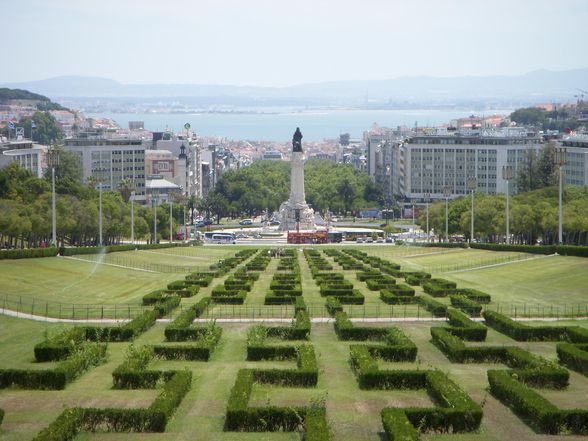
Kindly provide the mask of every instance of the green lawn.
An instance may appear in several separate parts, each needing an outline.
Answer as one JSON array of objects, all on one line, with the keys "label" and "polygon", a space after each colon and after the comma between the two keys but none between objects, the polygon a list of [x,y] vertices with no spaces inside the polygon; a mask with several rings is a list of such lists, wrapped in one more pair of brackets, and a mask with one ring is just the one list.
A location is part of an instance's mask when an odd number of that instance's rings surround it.
[{"label": "green lawn", "polygon": [[[380,440],[382,429],[379,413],[384,406],[429,406],[432,400],[422,391],[395,390],[391,391],[368,391],[359,389],[349,365],[349,342],[338,341],[331,324],[319,324],[312,327],[311,341],[317,354],[320,370],[318,387],[314,388],[286,388],[255,385],[251,405],[303,405],[313,398],[325,401],[329,423],[337,440]],[[246,362],[245,357],[247,324],[224,325],[220,345],[209,362],[185,362],[157,361],[150,366],[155,369],[190,369],[194,377],[192,387],[163,434],[82,434],[76,440],[228,440],[241,441],[300,440],[297,433],[244,433],[224,432],[223,427],[227,401],[238,370],[245,367],[286,368],[295,365],[290,361],[266,362]],[[128,343],[109,344],[107,363],[89,371],[62,391],[26,391],[15,389],[0,389],[0,407],[7,412],[0,433],[0,441],[29,440],[59,414],[64,406],[129,407],[148,406],[157,394],[157,390],[114,390],[111,386],[111,372],[123,359]],[[379,362],[380,369],[440,369],[461,386],[476,402],[484,404],[484,418],[479,433],[456,435],[429,434],[422,437],[426,440],[466,440],[479,441],[502,440],[579,440],[583,437],[544,437],[536,434],[507,408],[487,393],[486,370],[505,367],[497,364],[452,364],[430,342],[429,323],[403,323],[398,325],[418,346],[418,360],[414,363]],[[45,332],[55,332],[63,326],[40,324],[20,319],[0,317],[0,351],[3,355],[0,368],[32,366],[32,346],[42,339]],[[572,372],[569,389],[559,391],[542,389],[541,394],[561,407],[588,408],[588,378]],[[555,361],[555,343],[519,343],[490,329],[488,341],[494,344],[515,345]],[[163,342],[163,325],[157,325],[136,340],[134,345]],[[573,322],[587,327],[588,322]]]}]

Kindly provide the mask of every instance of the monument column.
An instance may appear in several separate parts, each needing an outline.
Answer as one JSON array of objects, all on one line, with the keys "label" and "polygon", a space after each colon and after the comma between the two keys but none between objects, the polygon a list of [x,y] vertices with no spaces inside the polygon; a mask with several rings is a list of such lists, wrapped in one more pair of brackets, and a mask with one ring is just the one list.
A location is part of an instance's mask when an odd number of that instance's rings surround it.
[{"label": "monument column", "polygon": [[314,217],[314,212],[308,205],[305,200],[304,179],[304,160],[301,141],[303,136],[298,127],[293,136],[292,144],[293,144],[291,163],[291,186],[289,199],[280,206],[281,221],[280,229],[283,231],[297,230],[298,228],[302,230],[315,230]]}]

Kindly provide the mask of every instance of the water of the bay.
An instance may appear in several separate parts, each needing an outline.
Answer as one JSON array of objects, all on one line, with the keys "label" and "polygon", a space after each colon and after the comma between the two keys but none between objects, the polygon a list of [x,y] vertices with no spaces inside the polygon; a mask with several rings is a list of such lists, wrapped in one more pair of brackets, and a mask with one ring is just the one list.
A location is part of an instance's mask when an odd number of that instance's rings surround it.
[{"label": "water of the bay", "polygon": [[192,130],[200,136],[218,136],[233,140],[284,141],[290,139],[296,127],[300,127],[306,141],[318,141],[337,138],[341,133],[349,133],[352,138],[361,138],[364,131],[369,130],[375,122],[380,126],[394,128],[398,126],[434,126],[446,124],[455,119],[472,115],[480,116],[497,114],[508,115],[513,111],[508,109],[478,111],[470,110],[460,110],[419,109],[415,110],[325,110],[279,113],[184,113],[180,114],[168,113],[102,113],[98,114],[88,113],[88,117],[114,119],[122,128],[128,128],[128,121],[144,121],[145,129],[153,131],[162,131],[169,129],[179,133],[183,130],[185,123],[190,123]]}]

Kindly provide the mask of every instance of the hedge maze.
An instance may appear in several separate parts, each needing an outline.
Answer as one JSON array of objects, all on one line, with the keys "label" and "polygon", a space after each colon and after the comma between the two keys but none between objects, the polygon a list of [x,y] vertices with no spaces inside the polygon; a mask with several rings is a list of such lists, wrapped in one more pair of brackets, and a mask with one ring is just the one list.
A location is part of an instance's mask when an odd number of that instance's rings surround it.
[{"label": "hedge maze", "polygon": [[311,327],[307,312],[302,309],[296,313],[296,317],[291,327],[277,327],[255,326],[249,329],[247,340],[247,360],[251,361],[296,359],[296,369],[243,369],[239,370],[227,404],[225,429],[229,431],[252,431],[256,432],[277,431],[303,431],[305,440],[331,440],[330,432],[326,419],[325,407],[312,402],[307,406],[284,407],[276,406],[254,407],[248,406],[254,383],[261,383],[287,387],[315,387],[318,381],[319,371],[316,355],[312,344],[304,343],[294,345],[272,344],[271,340],[282,340],[291,341],[308,339]]},{"label": "hedge maze", "polygon": [[[520,439],[531,439],[538,434],[588,436],[588,409],[560,405],[567,395],[588,390],[588,328],[580,325],[528,325],[487,308],[491,296],[479,290],[461,288],[453,282],[419,271],[405,271],[396,263],[353,249],[306,248],[303,254],[292,248],[284,250],[244,250],[210,265],[207,271],[196,272],[143,296],[144,313],[123,324],[111,326],[75,326],[46,337],[32,348],[38,367],[0,370],[0,439],[14,427],[13,410],[2,401],[3,395],[19,389],[32,395],[56,391],[63,396],[64,410],[25,439],[40,441],[74,440],[82,432],[129,433],[120,439],[139,439],[143,433],[167,432],[164,439],[188,439],[198,431],[196,439],[205,439],[206,434],[191,419],[198,418],[196,401],[214,413],[214,439],[248,437],[238,432],[260,432],[260,439],[273,439],[277,432],[307,440],[360,439],[417,440],[424,434],[467,433],[470,438],[495,439],[492,424],[518,424],[529,432]],[[259,306],[295,305],[291,322],[283,325],[264,323],[219,323],[204,320],[217,303],[242,304],[250,293]],[[426,308],[433,317],[445,317],[445,322],[367,323],[353,316],[352,307],[363,304],[404,305]],[[154,390],[142,406],[134,404],[129,407],[98,403],[67,399],[74,388],[94,376],[102,376],[115,394]],[[260,403],[263,392],[297,400],[295,405]],[[328,315],[316,318],[309,299],[324,301]],[[402,402],[407,393],[428,400]],[[475,374],[475,386],[464,372],[469,365]],[[372,431],[354,431],[353,424],[372,427]],[[345,418],[350,420],[349,427],[338,427]],[[498,417],[491,415],[497,408],[504,412]],[[219,395],[200,396],[212,390]]]}]

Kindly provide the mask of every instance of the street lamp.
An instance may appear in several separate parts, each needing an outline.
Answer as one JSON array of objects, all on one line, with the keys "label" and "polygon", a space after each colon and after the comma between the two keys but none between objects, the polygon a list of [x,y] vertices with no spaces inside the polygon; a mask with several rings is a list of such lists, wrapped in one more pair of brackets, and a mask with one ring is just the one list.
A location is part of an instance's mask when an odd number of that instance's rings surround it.
[{"label": "street lamp", "polygon": [[426,225],[427,243],[429,240],[429,205],[430,195],[429,193],[425,193],[424,196],[426,207]]},{"label": "street lamp", "polygon": [[506,189],[506,244],[510,244],[510,226],[509,203],[509,183],[513,176],[513,168],[509,165],[505,165],[502,169],[502,174],[503,180],[505,180],[507,184]]},{"label": "street lamp", "polygon": [[449,242],[448,229],[448,200],[451,194],[451,190],[449,186],[445,186],[443,189],[443,193],[445,198],[445,242],[447,243]]},{"label": "street lamp", "polygon": [[99,182],[99,246],[102,246],[103,242],[102,225],[102,184],[103,183]]},{"label": "street lamp", "polygon": [[154,209],[154,242],[156,245],[157,241],[157,190],[153,190],[152,193],[152,201]]},{"label": "street lamp", "polygon": [[567,164],[567,148],[555,148],[554,156],[555,164],[559,166],[559,210],[558,233],[558,244],[561,245],[563,244],[563,204],[562,200],[563,186],[563,166]]},{"label": "street lamp", "polygon": [[57,151],[54,146],[48,151],[48,157],[51,168],[52,178],[52,246],[57,247],[56,222],[56,203],[55,180],[55,166],[59,164],[59,155]]},{"label": "street lamp", "polygon": [[415,224],[415,203],[416,203],[415,199],[413,199],[411,200],[412,208],[412,220],[413,232],[413,236],[414,238]]},{"label": "street lamp", "polygon": [[173,209],[171,197],[169,199],[169,218],[170,238],[170,243],[172,243],[173,239],[173,213],[172,211]]},{"label": "street lamp", "polygon": [[468,188],[471,192],[471,216],[470,239],[470,243],[472,243],[474,236],[474,194],[477,187],[477,181],[476,177],[469,177],[467,180],[467,186]]},{"label": "street lamp", "polygon": [[131,244],[134,244],[134,203],[135,191],[133,191],[132,190],[130,199],[131,205]]}]

